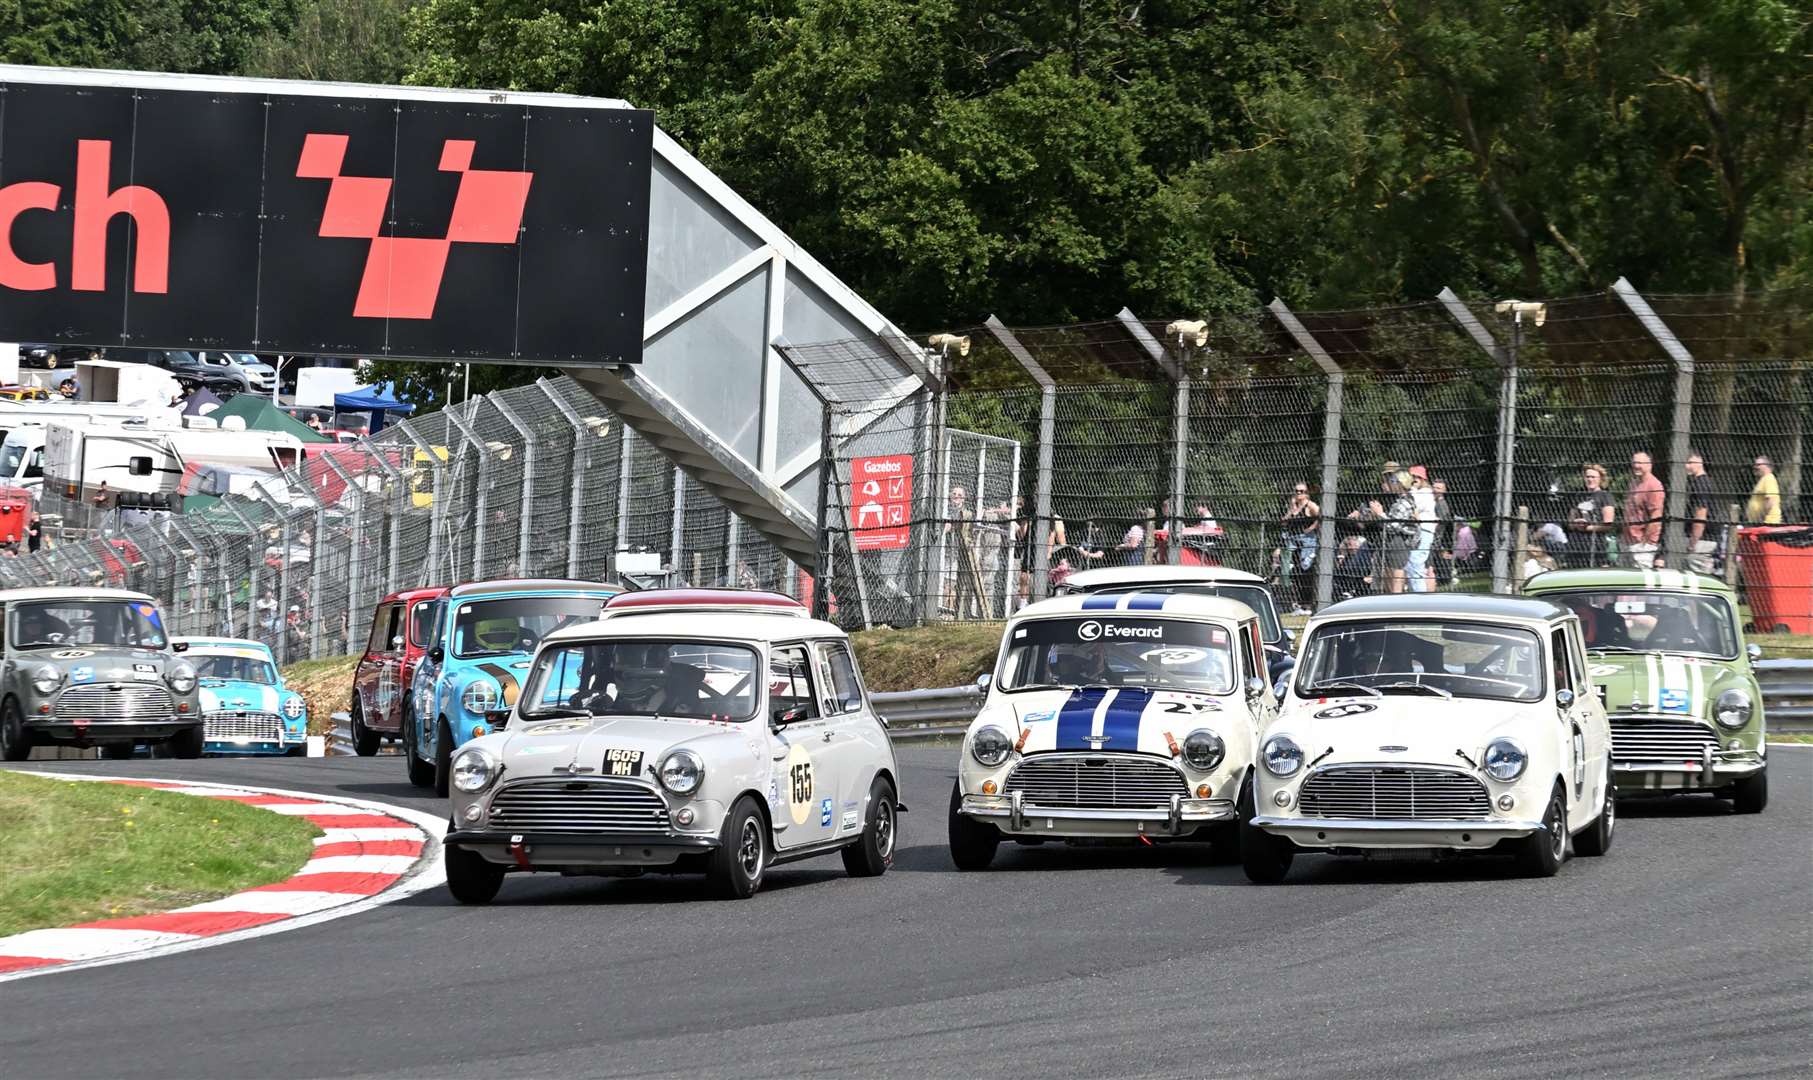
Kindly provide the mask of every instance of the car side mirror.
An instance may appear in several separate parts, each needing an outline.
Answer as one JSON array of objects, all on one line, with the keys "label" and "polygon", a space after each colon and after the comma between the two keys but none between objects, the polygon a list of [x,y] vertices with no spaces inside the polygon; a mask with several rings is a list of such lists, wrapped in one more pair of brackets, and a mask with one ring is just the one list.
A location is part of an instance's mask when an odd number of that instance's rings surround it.
[{"label": "car side mirror", "polygon": [[976,688],[979,693],[986,693],[992,681],[992,676],[986,673],[977,677],[975,684]]},{"label": "car side mirror", "polygon": [[438,663],[442,661],[445,655],[443,647],[437,645],[429,650],[428,656],[431,661]]},{"label": "car side mirror", "polygon": [[1268,688],[1268,684],[1261,678],[1255,676],[1248,679],[1246,683],[1246,690],[1249,697],[1257,697],[1265,693]]},{"label": "car side mirror", "polygon": [[189,643],[185,641],[171,642],[171,647],[173,652],[180,653],[188,651],[190,647]]},{"label": "car side mirror", "polygon": [[1749,660],[1753,662],[1761,660],[1763,656],[1763,651],[1760,645],[1755,643],[1749,643],[1746,647],[1746,654]]},{"label": "car side mirror", "polygon": [[402,647],[403,643],[403,639],[400,637],[393,637],[390,642],[390,648],[394,650]]},{"label": "car side mirror", "polygon": [[782,728],[807,718],[808,710],[804,705],[795,705],[790,707],[778,708],[773,711],[773,725],[778,728]]},{"label": "car side mirror", "polygon": [[1556,691],[1555,699],[1558,707],[1565,709],[1570,707],[1574,704],[1575,698],[1574,692],[1569,689],[1563,688]]}]

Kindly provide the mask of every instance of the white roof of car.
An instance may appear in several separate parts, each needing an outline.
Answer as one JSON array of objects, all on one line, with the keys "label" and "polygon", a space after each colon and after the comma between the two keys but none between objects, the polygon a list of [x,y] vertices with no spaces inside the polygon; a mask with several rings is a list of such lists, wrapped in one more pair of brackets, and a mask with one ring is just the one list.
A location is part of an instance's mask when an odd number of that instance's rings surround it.
[{"label": "white roof of car", "polygon": [[251,639],[198,636],[179,636],[173,638],[172,642],[182,642],[190,645],[192,651],[206,651],[212,649],[254,650],[268,654],[271,648],[264,643]]},{"label": "white roof of car", "polygon": [[75,587],[40,587],[0,590],[0,603],[32,601],[86,599],[111,600],[127,600],[155,602],[154,598],[145,594],[126,590],[79,586]]},{"label": "white roof of car", "polygon": [[1230,583],[1264,585],[1264,579],[1255,574],[1231,568],[1159,564],[1096,568],[1071,574],[1064,582],[1065,588],[1082,591],[1127,585],[1151,585],[1181,583]]},{"label": "white roof of car", "polygon": [[1234,600],[1206,595],[1129,592],[1105,595],[1083,594],[1064,595],[1029,605],[1013,615],[1014,621],[1030,618],[1073,615],[1113,615],[1125,617],[1212,619],[1234,622],[1258,617],[1251,607]]},{"label": "white roof of car", "polygon": [[631,618],[612,618],[567,626],[543,638],[544,644],[566,641],[617,638],[706,638],[729,641],[745,641],[762,644],[806,638],[845,637],[844,631],[832,623],[788,614],[774,614],[714,610],[710,611],[678,611],[651,613]]}]

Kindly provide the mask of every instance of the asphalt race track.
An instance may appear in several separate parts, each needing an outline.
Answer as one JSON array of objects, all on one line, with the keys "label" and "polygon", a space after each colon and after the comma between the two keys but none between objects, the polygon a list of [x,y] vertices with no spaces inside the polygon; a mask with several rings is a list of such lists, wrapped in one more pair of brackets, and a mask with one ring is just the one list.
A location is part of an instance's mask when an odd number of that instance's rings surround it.
[{"label": "asphalt race track", "polygon": [[[905,750],[903,840],[896,867],[880,880],[848,880],[835,856],[774,869],[758,897],[741,903],[700,900],[694,879],[510,879],[494,907],[461,909],[439,888],[352,918],[194,952],[0,984],[0,1074],[8,1077],[483,1076],[917,1076],[1458,1077],[1808,1077],[1813,1059],[1813,750],[1774,751],[1771,807],[1761,817],[1739,818],[1711,799],[1622,804],[1616,844],[1607,858],[1572,860],[1554,880],[1519,880],[1493,862],[1379,863],[1300,857],[1286,886],[1249,886],[1237,867],[1208,867],[1197,848],[1091,849],[1005,847],[992,873],[960,876],[947,860],[944,820],[955,750]],[[445,809],[406,785],[398,759],[323,759],[33,763],[32,767],[258,784]]]}]

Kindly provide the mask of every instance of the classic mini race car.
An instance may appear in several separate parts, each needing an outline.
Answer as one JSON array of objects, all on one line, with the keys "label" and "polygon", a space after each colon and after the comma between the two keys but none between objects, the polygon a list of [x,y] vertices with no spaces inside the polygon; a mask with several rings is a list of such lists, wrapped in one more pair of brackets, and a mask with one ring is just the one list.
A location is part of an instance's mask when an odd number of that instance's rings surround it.
[{"label": "classic mini race car", "polygon": [[1294,665],[1291,632],[1282,625],[1275,599],[1263,578],[1249,572],[1223,567],[1172,565],[1146,565],[1092,569],[1072,574],[1059,588],[1058,593],[1120,594],[1132,592],[1218,596],[1241,602],[1257,613],[1266,656],[1268,680],[1281,692]]},{"label": "classic mini race car", "polygon": [[963,741],[948,817],[950,853],[960,870],[987,868],[1004,838],[1022,843],[1103,841],[1210,840],[1230,859],[1237,846],[1236,808],[1259,731],[1276,709],[1267,681],[1259,617],[1243,603],[1203,596],[1129,593],[1058,597],[1023,608],[1006,627],[985,702]]},{"label": "classic mini race car", "polygon": [[304,697],[285,686],[269,646],[249,639],[205,638],[177,638],[175,644],[186,649],[188,659],[199,675],[199,693],[204,725],[204,751],[210,754],[283,754],[304,757],[307,747],[307,715]]},{"label": "classic mini race car", "polygon": [[463,743],[507,722],[535,650],[543,639],[560,628],[598,619],[604,602],[621,590],[601,583],[536,579],[508,579],[464,584],[451,589],[438,604],[425,651],[412,677],[402,737],[408,779],[416,786],[431,786],[438,795],[447,795],[453,754]]},{"label": "classic mini race car", "polygon": [[1737,813],[1760,813],[1768,803],[1766,746],[1762,693],[1751,666],[1762,650],[1743,644],[1734,591],[1719,579],[1685,572],[1624,569],[1583,569],[1548,572],[1529,579],[1524,592],[1571,607],[1581,620],[1593,683],[1610,717],[1614,781],[1620,793],[1711,792],[1730,799]]},{"label": "classic mini race car", "polygon": [[853,876],[882,875],[892,863],[896,834],[898,772],[887,733],[871,707],[846,637],[836,626],[791,614],[689,611],[620,617],[556,631],[542,643],[507,729],[472,740],[455,755],[452,766],[452,820],[445,841],[448,888],[462,903],[487,903],[510,872],[548,871],[572,875],[634,876],[648,872],[703,872],[719,897],[752,896],[771,865],[838,851]]},{"label": "classic mini race car", "polygon": [[1243,827],[1242,858],[1250,880],[1272,884],[1285,878],[1297,849],[1360,855],[1428,855],[1496,850],[1513,855],[1529,876],[1552,876],[1572,850],[1598,856],[1610,848],[1615,821],[1607,718],[1591,686],[1577,618],[1567,609],[1544,600],[1455,594],[1381,596],[1342,601],[1323,610],[1308,623],[1291,691],[1260,744],[1252,794],[1256,813]]},{"label": "classic mini race car", "polygon": [[129,758],[139,742],[166,748],[177,757],[198,758],[203,751],[203,721],[196,670],[170,641],[155,601],[147,595],[115,589],[50,587],[0,591],[4,622],[4,661],[0,671],[0,756],[9,761],[25,760],[34,745],[98,746],[106,758]]},{"label": "classic mini race car", "polygon": [[352,742],[357,756],[372,756],[384,739],[400,739],[406,702],[410,699],[413,676],[427,649],[428,640],[444,606],[446,587],[426,587],[399,591],[383,598],[376,606],[365,649],[355,669],[353,692],[349,711]]}]

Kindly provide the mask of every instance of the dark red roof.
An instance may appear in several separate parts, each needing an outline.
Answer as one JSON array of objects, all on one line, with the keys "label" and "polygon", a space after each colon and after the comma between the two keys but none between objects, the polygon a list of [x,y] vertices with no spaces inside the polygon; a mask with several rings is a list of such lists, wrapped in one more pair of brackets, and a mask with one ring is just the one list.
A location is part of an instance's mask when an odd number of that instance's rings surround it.
[{"label": "dark red roof", "polygon": [[763,607],[795,611],[805,609],[799,601],[780,593],[752,590],[696,588],[672,588],[623,593],[613,597],[604,604],[606,610],[618,610],[674,606],[703,607],[719,606],[748,608]]},{"label": "dark red roof", "polygon": [[380,603],[403,602],[408,602],[420,599],[431,599],[441,597],[449,592],[448,587],[440,586],[404,589],[383,597]]}]

